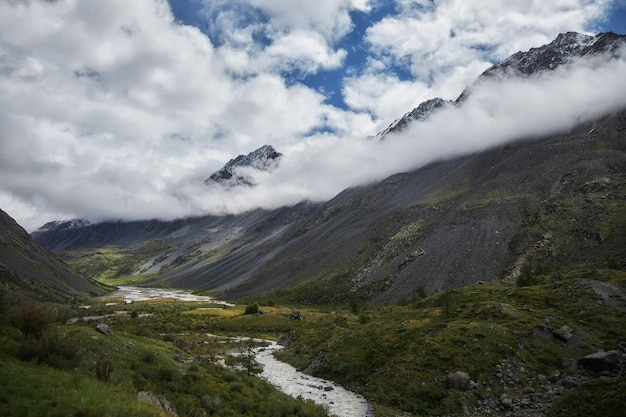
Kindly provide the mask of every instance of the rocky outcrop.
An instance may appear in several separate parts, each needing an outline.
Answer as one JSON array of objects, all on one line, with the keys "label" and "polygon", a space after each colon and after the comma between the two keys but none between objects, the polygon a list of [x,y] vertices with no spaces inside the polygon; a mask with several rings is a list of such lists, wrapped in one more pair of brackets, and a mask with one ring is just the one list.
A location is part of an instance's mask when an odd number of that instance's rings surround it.
[{"label": "rocky outcrop", "polygon": [[593,372],[598,372],[614,370],[618,367],[622,355],[616,350],[612,350],[610,351],[599,351],[588,355],[578,360],[579,364],[586,369]]},{"label": "rocky outcrop", "polygon": [[95,330],[107,336],[111,336],[114,334],[113,333],[108,325],[104,323],[98,323],[96,326]]},{"label": "rocky outcrop", "polygon": [[260,171],[270,171],[277,167],[279,160],[283,155],[275,150],[271,145],[265,145],[260,148],[246,155],[240,155],[235,158],[230,160],[223,168],[213,173],[210,177],[205,180],[205,184],[220,184],[227,187],[231,187],[243,185],[248,186],[254,186],[254,181],[250,175],[241,172],[241,168],[251,168]]},{"label": "rocky outcrop", "polygon": [[138,391],[137,396],[138,400],[155,406],[163,411],[169,415],[173,417],[177,417],[178,415],[176,410],[172,403],[165,397],[159,394],[149,391]]}]

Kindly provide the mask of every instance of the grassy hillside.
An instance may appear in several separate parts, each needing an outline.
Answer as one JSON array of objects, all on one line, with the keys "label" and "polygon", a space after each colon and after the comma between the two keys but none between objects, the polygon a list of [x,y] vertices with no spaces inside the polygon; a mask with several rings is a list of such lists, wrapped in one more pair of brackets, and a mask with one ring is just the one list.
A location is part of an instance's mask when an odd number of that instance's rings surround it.
[{"label": "grassy hillside", "polygon": [[[362,394],[374,404],[377,416],[462,414],[465,408],[476,415],[488,408],[495,412],[512,412],[499,403],[503,393],[515,399],[528,402],[528,409],[556,415],[589,415],[589,407],[576,411],[572,404],[602,403],[601,397],[626,402],[626,397],[618,387],[626,381],[621,372],[607,373],[601,379],[578,366],[577,359],[596,351],[618,349],[620,341],[626,341],[626,273],[621,270],[600,270],[580,268],[566,273],[537,272],[525,271],[517,281],[499,281],[447,290],[423,299],[416,298],[401,305],[368,309],[353,305],[351,311],[309,315],[302,324],[294,325],[287,340],[290,348],[280,354],[282,359],[317,375],[337,381]],[[476,389],[465,392],[447,388],[445,381],[448,373],[464,370],[478,384]],[[618,415],[610,401],[590,414],[595,415]],[[595,290],[599,283],[610,284],[611,296]],[[569,388],[557,393],[562,397],[551,407],[555,388],[565,385]],[[573,330],[568,342],[558,336],[567,326]]]},{"label": "grassy hillside", "polygon": [[113,247],[97,249],[87,249],[60,253],[62,259],[82,274],[107,285],[135,284],[148,281],[153,277],[145,274],[149,268],[142,266],[168,249],[169,245],[165,242],[160,240],[153,240],[131,248],[117,248]]},{"label": "grassy hillside", "polygon": [[[138,314],[128,317],[134,333],[141,333],[145,336],[124,332],[122,322],[110,337],[95,331],[93,323],[62,324],[68,319],[52,308],[24,303],[15,304],[3,297],[0,304],[3,310],[0,325],[0,416],[107,416],[168,416],[166,409],[138,400],[139,396],[165,400],[175,409],[177,416],[326,416],[325,410],[313,404],[288,397],[260,379],[241,371],[229,370],[216,363],[219,354],[231,346],[197,344],[195,349],[189,348],[192,344],[155,332],[160,326],[153,323],[143,323]],[[154,310],[158,317],[168,323],[166,327],[178,333],[184,331],[187,324],[180,314],[172,314],[172,304],[152,303],[137,303],[134,312]],[[94,305],[107,309],[103,302],[94,300]]]}]

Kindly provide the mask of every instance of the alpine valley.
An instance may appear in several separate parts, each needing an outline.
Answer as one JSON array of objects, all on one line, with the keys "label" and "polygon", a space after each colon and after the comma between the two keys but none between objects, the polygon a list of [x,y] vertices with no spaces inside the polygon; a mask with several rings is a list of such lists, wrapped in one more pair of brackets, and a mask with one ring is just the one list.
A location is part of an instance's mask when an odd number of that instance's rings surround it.
[{"label": "alpine valley", "polygon": [[[208,341],[206,333],[278,339],[286,348],[275,355],[306,373],[332,380],[363,396],[371,406],[367,415],[566,416],[622,416],[626,390],[626,108],[613,108],[598,117],[581,121],[574,128],[539,137],[521,137],[504,145],[433,162],[410,172],[401,172],[377,182],[344,190],[327,202],[304,202],[272,210],[258,209],[234,215],[192,217],[175,220],[111,221],[96,223],[80,220],[50,222],[28,236],[7,214],[0,212],[0,277],[4,287],[0,384],[6,388],[21,374],[24,382],[0,391],[0,410],[3,415],[69,415],[166,415],[193,416],[224,415],[327,415],[328,410],[299,399],[287,399],[253,376],[250,356],[238,355],[239,367],[218,365],[237,342]],[[591,36],[564,32],[549,44],[516,54],[487,70],[455,100],[430,99],[365,141],[390,141],[449,108],[463,108],[488,80],[529,80],[584,58],[616,59],[626,53],[626,35],[607,33]],[[270,145],[231,159],[221,170],[207,174],[206,187],[256,187],[250,173],[259,170],[274,176],[285,155]],[[120,285],[188,289],[237,305],[141,301],[115,307],[122,301],[98,299]],[[37,412],[35,400],[24,406],[15,405],[22,385],[37,383],[42,368],[46,370],[45,411]],[[90,393],[83,408],[60,401],[55,379],[76,387],[87,383]],[[86,317],[88,313],[114,332],[97,334]],[[60,310],[65,320],[41,323],[35,317],[47,317]],[[98,396],[116,397],[107,410],[98,408]],[[150,397],[154,400],[136,404],[136,393]],[[63,324],[72,317],[78,324]]]}]

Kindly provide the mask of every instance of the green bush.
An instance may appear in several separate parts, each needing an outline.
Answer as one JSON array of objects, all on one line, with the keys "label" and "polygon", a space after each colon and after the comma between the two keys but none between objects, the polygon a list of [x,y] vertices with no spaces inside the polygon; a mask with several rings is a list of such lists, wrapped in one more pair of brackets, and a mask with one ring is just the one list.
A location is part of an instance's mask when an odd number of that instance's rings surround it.
[{"label": "green bush", "polygon": [[52,325],[58,318],[58,312],[54,309],[25,302],[21,302],[14,310],[12,316],[12,324],[21,331],[26,338],[31,337],[37,338],[42,336]]},{"label": "green bush", "polygon": [[244,315],[248,315],[259,314],[259,308],[258,304],[250,304],[245,307]]},{"label": "green bush", "polygon": [[80,356],[79,342],[71,337],[58,335],[58,332],[50,330],[36,337],[32,335],[24,338],[21,343],[18,351],[19,358],[23,361],[33,361],[39,364],[43,363],[59,369],[69,369],[77,366]]},{"label": "green bush", "polygon": [[540,283],[540,279],[534,274],[530,268],[524,268],[521,272],[519,277],[517,278],[516,283],[517,287],[523,287],[536,285]]}]

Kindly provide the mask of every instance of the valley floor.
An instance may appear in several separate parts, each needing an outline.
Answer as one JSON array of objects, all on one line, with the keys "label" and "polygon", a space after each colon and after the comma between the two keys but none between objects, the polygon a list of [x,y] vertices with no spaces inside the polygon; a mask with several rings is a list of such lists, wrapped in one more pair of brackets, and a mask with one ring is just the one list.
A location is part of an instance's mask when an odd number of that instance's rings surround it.
[{"label": "valley floor", "polygon": [[[468,286],[379,308],[356,304],[348,306],[289,306],[277,298],[245,300],[239,305],[216,302],[212,299],[191,297],[184,301],[169,298],[167,291],[156,298],[136,297],[132,302],[117,294],[79,306],[69,306],[64,314],[43,306],[17,304],[3,298],[1,332],[0,410],[4,416],[79,415],[164,415],[175,408],[177,416],[280,415],[288,416],[357,415],[368,412],[378,417],[442,415],[497,416],[619,416],[626,401],[624,355],[626,351],[626,272],[619,270],[582,268],[564,273],[543,272],[517,281],[498,281]],[[272,355],[290,365],[307,392],[329,401],[326,406],[315,405],[304,395],[294,400],[259,378],[259,363],[266,365],[265,378],[271,381],[270,366],[283,366]],[[369,402],[371,409],[364,408],[364,399],[353,408],[345,397],[332,398],[341,391],[335,381]],[[280,380],[271,382],[286,391],[294,385],[278,370]],[[275,350],[277,346],[248,338],[279,340],[285,349]],[[138,400],[152,399],[152,405]]]}]

